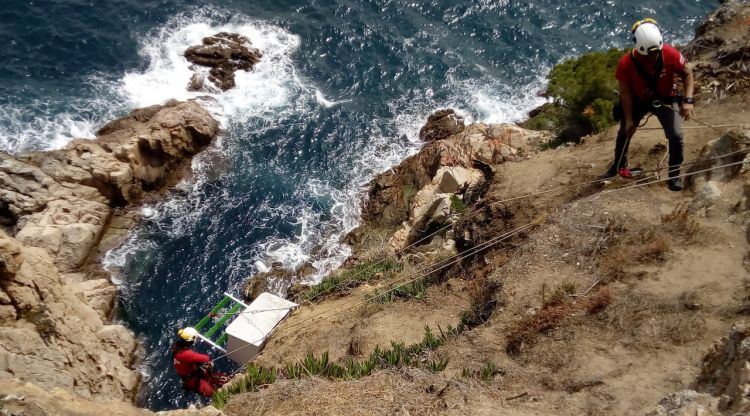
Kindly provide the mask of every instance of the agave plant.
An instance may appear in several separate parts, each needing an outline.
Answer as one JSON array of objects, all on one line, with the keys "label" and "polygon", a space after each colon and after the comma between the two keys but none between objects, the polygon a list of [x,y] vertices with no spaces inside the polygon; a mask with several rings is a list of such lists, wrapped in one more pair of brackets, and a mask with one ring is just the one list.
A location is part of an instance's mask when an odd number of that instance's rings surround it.
[{"label": "agave plant", "polygon": [[448,358],[444,358],[437,361],[429,361],[427,365],[427,369],[432,372],[438,372],[442,371],[446,369],[448,362]]},{"label": "agave plant", "polygon": [[228,395],[226,391],[221,389],[214,391],[212,398],[212,402],[213,406],[220,410],[222,410],[226,405],[226,403]]},{"label": "agave plant", "polygon": [[485,381],[490,381],[498,372],[496,365],[493,363],[487,363],[486,365],[482,367],[479,374],[481,379]]}]

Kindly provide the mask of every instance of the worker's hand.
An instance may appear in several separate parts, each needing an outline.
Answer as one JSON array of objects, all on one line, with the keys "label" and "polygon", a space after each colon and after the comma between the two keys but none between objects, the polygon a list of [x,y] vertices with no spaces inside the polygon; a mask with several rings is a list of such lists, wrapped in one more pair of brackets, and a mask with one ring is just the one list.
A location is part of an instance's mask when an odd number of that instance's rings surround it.
[{"label": "worker's hand", "polygon": [[680,115],[682,116],[683,120],[688,121],[692,115],[694,106],[693,104],[685,103],[684,102],[681,106],[680,111]]},{"label": "worker's hand", "polygon": [[630,138],[635,134],[637,126],[631,121],[626,121],[625,124],[625,131],[628,139],[629,138]]}]

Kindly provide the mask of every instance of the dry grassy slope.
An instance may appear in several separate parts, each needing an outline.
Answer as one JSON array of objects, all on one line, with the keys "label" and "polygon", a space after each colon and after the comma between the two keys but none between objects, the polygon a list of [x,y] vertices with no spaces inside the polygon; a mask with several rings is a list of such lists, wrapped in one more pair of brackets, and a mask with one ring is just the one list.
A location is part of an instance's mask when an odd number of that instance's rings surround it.
[{"label": "dry grassy slope", "polygon": [[[750,293],[745,285],[750,275],[742,259],[750,247],[733,207],[742,199],[745,176],[720,185],[723,195],[710,210],[689,216],[686,222],[663,223],[661,216],[690,201],[694,192],[671,193],[661,184],[622,192],[600,193],[597,187],[576,188],[512,204],[519,220],[547,213],[547,220],[508,248],[488,252],[469,269],[452,269],[447,282],[429,289],[426,298],[352,309],[328,319],[317,320],[303,333],[282,328],[258,360],[268,366],[296,360],[309,352],[331,351],[332,358],[367,356],[377,344],[385,346],[392,341],[416,342],[422,337],[424,325],[455,325],[462,310],[467,309],[470,280],[482,276],[502,284],[495,296],[502,302],[488,322],[448,342],[432,355],[450,360],[446,371],[435,374],[416,369],[383,371],[357,381],[337,382],[317,379],[279,382],[259,392],[233,397],[225,411],[229,415],[274,414],[607,414],[644,414],[666,394],[692,384],[708,346],[744,316],[738,313]],[[501,165],[486,198],[497,200],[591,179],[605,168],[613,150],[614,130],[587,139],[585,144],[538,153],[523,161]],[[505,351],[510,331],[541,313],[543,305],[560,286],[581,294],[600,278],[596,287],[581,297],[564,296],[564,304],[579,302],[606,286],[611,299],[608,308],[591,316],[583,312],[568,314],[510,355]],[[750,124],[746,96],[737,96],[699,108],[696,117],[709,124]],[[655,118],[638,132],[631,147],[631,162],[654,168],[661,155],[649,155],[649,150],[664,140]],[[326,310],[344,302],[356,303],[373,287],[362,287],[345,296],[303,308],[284,325],[293,328],[296,322],[327,315]],[[720,135],[711,129],[686,129],[686,159],[691,160],[706,143]],[[495,363],[503,372],[488,382],[462,377],[463,368],[476,371],[486,363]],[[622,180],[615,180],[605,190],[628,185]],[[697,231],[686,227],[692,220],[698,224]]]}]

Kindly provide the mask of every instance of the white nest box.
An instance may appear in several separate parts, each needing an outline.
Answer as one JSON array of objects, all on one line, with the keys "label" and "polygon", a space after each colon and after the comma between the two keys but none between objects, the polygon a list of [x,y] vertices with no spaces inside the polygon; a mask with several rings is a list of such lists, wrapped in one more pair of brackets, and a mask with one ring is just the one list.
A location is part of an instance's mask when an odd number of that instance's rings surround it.
[{"label": "white nest box", "polygon": [[245,364],[257,356],[274,330],[298,305],[282,298],[269,293],[262,293],[228,325],[225,332],[227,336],[226,349],[228,357],[239,364]]}]

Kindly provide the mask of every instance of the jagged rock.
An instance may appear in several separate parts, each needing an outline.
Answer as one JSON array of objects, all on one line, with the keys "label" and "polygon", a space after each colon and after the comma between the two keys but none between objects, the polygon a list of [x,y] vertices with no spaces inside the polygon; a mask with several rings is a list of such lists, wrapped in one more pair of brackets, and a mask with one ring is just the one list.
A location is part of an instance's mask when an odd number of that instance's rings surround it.
[{"label": "jagged rock", "polygon": [[461,167],[441,167],[435,176],[434,181],[438,183],[439,189],[441,192],[450,194],[457,193],[462,189],[466,189],[477,184],[484,178],[480,171],[473,169],[468,169]]},{"label": "jagged rock", "polygon": [[[459,124],[456,120],[450,121],[456,114],[450,110],[441,110],[432,115],[421,131],[428,141],[416,155],[408,158],[398,166],[376,177],[371,183],[368,200],[363,204],[362,214],[363,226],[369,229],[395,229],[395,233],[389,241],[389,248],[399,250],[420,239],[422,233],[432,224],[443,223],[451,212],[451,194],[460,195],[469,192],[468,201],[473,202],[479,199],[486,189],[487,180],[495,177],[491,166],[518,158],[515,146],[535,146],[549,139],[550,133],[534,132],[509,124],[475,124],[464,126],[462,120],[460,130],[451,130],[444,126],[455,126]],[[356,245],[358,230],[354,230],[346,239]]]},{"label": "jagged rock", "polygon": [[[743,142],[750,141],[750,130],[737,130],[735,129],[708,143],[701,151],[696,160],[700,162],[691,166],[687,171],[690,175],[686,177],[686,184],[693,189],[701,187],[708,181],[727,181],[737,176],[743,167],[743,163],[719,169],[714,168],[743,161],[746,154],[740,151],[746,147]],[[715,169],[703,173],[694,173],[709,169]],[[728,156],[723,156],[731,153],[735,153]]]},{"label": "jagged rock", "polygon": [[435,112],[429,116],[425,125],[420,129],[419,136],[422,141],[432,141],[445,139],[464,130],[465,126],[462,117],[456,114],[454,110],[450,109],[443,109]]},{"label": "jagged rock", "polygon": [[[139,382],[139,373],[130,367],[135,347],[135,339],[124,328],[114,329],[104,325],[98,313],[82,302],[75,295],[64,283],[48,253],[40,248],[24,246],[11,237],[0,231],[0,285],[5,299],[14,310],[15,319],[10,319],[6,310],[0,338],[0,379],[15,378],[31,382],[43,388],[62,387],[87,398],[108,399],[132,399]],[[106,341],[101,334],[114,330],[117,334],[117,342]]]},{"label": "jagged rock", "polygon": [[401,250],[409,245],[410,236],[412,233],[412,226],[408,222],[404,222],[401,228],[396,231],[389,240],[388,245],[393,252],[397,252]]},{"label": "jagged rock", "polygon": [[419,159],[419,155],[415,155],[406,159],[398,166],[377,176],[370,184],[367,201],[362,208],[362,221],[374,228],[396,228],[403,222],[408,220],[410,200],[422,187],[431,182],[432,176],[428,175],[423,165]]},{"label": "jagged rock", "polygon": [[85,260],[96,243],[110,213],[110,208],[106,205],[95,201],[85,200],[73,197],[66,199],[50,201],[42,212],[30,215],[24,219],[24,225],[16,236],[19,241],[25,245],[43,248],[55,258],[55,264],[60,271],[67,271],[79,267]]},{"label": "jagged rock", "polygon": [[268,272],[261,272],[246,280],[243,286],[243,294],[246,301],[250,302],[256,298],[265,291],[270,291],[284,297],[289,289],[295,281],[297,274],[295,271],[284,268],[282,262],[274,262]]},{"label": "jagged rock", "polygon": [[422,220],[428,213],[433,204],[439,197],[440,191],[438,185],[433,183],[426,186],[419,190],[415,196],[411,199],[411,212],[409,218],[410,222],[413,224]]},{"label": "jagged rock", "polygon": [[[184,53],[185,58],[194,64],[210,68],[208,80],[223,91],[229,90],[235,86],[235,72],[238,70],[251,71],[260,60],[262,53],[257,49],[250,47],[250,40],[238,34],[221,32],[215,35],[204,38],[201,45],[191,46]],[[208,89],[203,74],[194,74],[188,86],[188,90],[195,91],[202,91]]]},{"label": "jagged rock", "polygon": [[109,319],[114,308],[117,292],[117,288],[106,279],[96,279],[92,280],[85,280],[70,286],[75,293],[80,293],[86,303],[99,314],[100,318],[105,321]]},{"label": "jagged rock", "polygon": [[487,134],[490,142],[497,141],[513,149],[526,149],[537,148],[543,144],[548,143],[552,137],[552,133],[545,131],[537,131],[525,129],[514,124],[502,123],[504,124],[489,124]]},{"label": "jagged rock", "polygon": [[7,415],[48,416],[99,416],[103,414],[114,416],[140,416],[153,415],[154,413],[144,409],[140,409],[129,403],[115,400],[99,401],[93,401],[60,387],[45,388],[38,385],[13,378],[15,379],[0,379],[0,413]]},{"label": "jagged rock", "polygon": [[[17,238],[26,245],[44,248],[52,255],[59,270],[65,272],[81,266],[97,243],[111,215],[111,208],[141,198],[145,189],[153,189],[165,181],[170,173],[186,163],[191,156],[209,144],[218,132],[218,122],[196,103],[172,101],[164,105],[135,110],[128,116],[109,123],[100,129],[95,140],[76,139],[64,149],[56,151],[27,153],[16,157],[0,152],[0,199],[7,208],[8,222],[14,225]],[[113,245],[111,233],[106,243]]]},{"label": "jagged rock", "polygon": [[750,86],[750,68],[746,63],[746,57],[750,51],[750,46],[744,40],[736,38],[736,33],[731,27],[742,27],[746,25],[746,2],[733,1],[724,1],[722,5],[705,19],[696,31],[696,36],[682,51],[686,58],[693,63],[696,83],[695,88],[695,97],[700,100],[704,98],[711,99],[722,98],[730,94],[737,94],[747,90]]},{"label": "jagged rock", "polygon": [[707,209],[711,207],[715,201],[717,201],[721,196],[721,191],[715,181],[708,181],[703,184],[701,188],[692,199],[688,207],[691,212],[696,212],[702,209]]},{"label": "jagged rock", "polygon": [[646,415],[649,416],[693,416],[697,415],[706,416],[721,416],[717,409],[717,399],[707,394],[698,393],[692,390],[684,390],[684,391],[673,393],[661,400],[657,406]]},{"label": "jagged rock", "polygon": [[750,411],[750,398],[746,395],[750,388],[750,329],[744,326],[735,326],[726,337],[715,343],[712,349],[704,358],[701,371],[696,383],[696,390],[708,393],[716,397],[727,396],[722,402],[722,411],[730,411],[734,413]]}]

